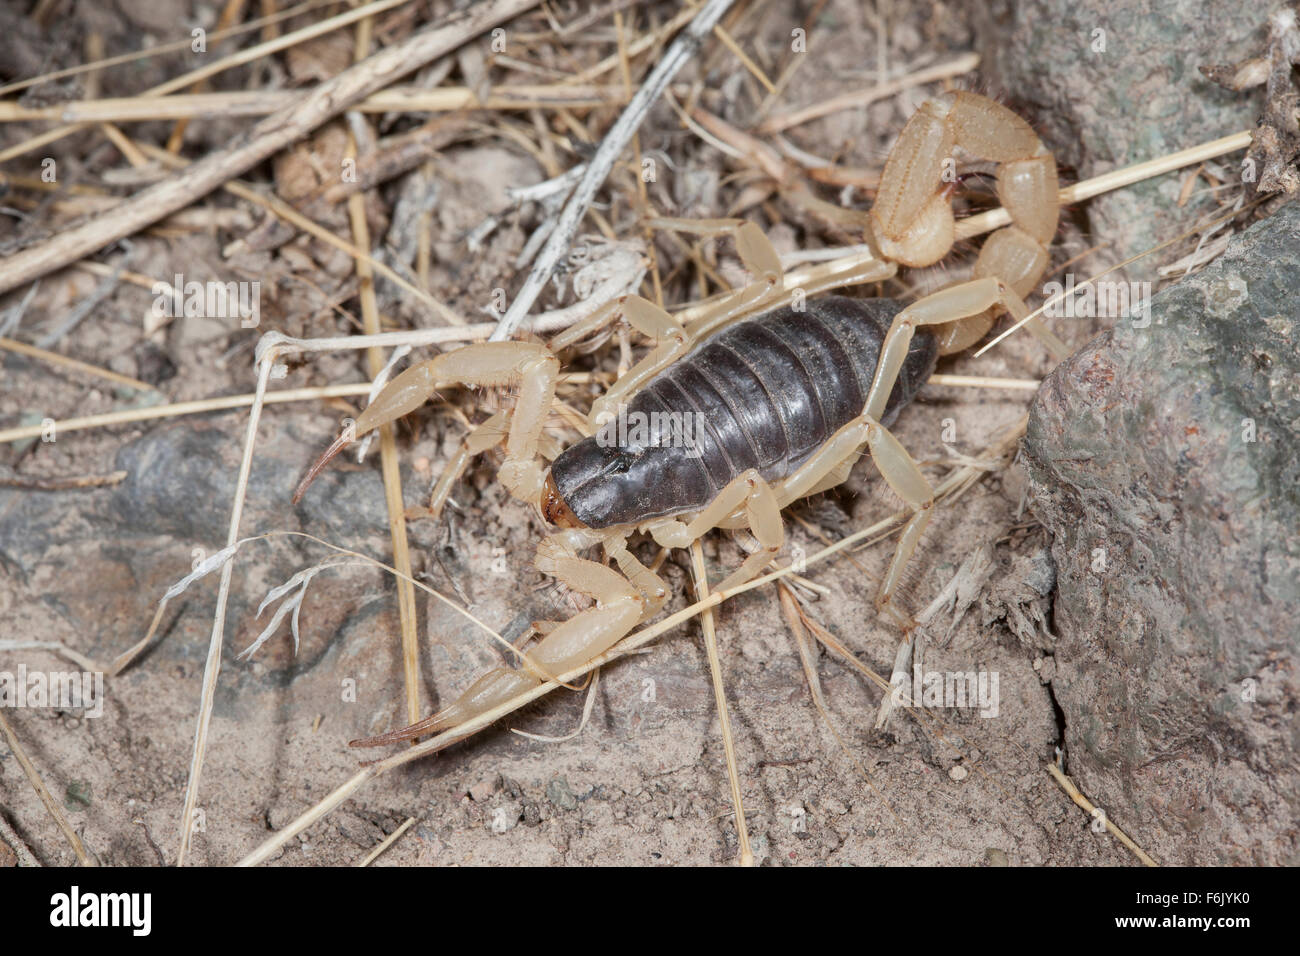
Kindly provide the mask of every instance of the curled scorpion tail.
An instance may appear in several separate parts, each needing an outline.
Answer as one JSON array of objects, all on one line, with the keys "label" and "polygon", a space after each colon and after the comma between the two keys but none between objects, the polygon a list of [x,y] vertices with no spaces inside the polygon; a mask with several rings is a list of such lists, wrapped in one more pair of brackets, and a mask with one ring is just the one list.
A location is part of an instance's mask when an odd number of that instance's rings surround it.
[{"label": "curled scorpion tail", "polygon": [[376,736],[350,741],[350,747],[373,747],[410,740],[452,728],[494,708],[541,682],[536,677],[524,672],[501,669],[494,669],[483,676],[454,702],[442,710],[416,723]]}]

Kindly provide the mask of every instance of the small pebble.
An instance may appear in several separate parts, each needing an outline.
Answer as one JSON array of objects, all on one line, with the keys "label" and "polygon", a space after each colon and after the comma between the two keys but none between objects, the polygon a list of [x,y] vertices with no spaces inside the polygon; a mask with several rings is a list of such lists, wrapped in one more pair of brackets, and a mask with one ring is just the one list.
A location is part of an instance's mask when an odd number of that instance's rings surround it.
[{"label": "small pebble", "polygon": [[468,793],[471,799],[477,802],[483,802],[489,799],[496,791],[500,783],[500,775],[493,776],[484,778],[477,783],[470,787]]},{"label": "small pebble", "polygon": [[571,789],[566,777],[558,777],[553,779],[547,784],[546,791],[547,797],[553,805],[562,810],[570,811],[577,808],[577,800]]},{"label": "small pebble", "polygon": [[503,834],[514,828],[523,816],[524,808],[518,801],[512,801],[490,809],[487,822],[489,830],[495,834]]}]

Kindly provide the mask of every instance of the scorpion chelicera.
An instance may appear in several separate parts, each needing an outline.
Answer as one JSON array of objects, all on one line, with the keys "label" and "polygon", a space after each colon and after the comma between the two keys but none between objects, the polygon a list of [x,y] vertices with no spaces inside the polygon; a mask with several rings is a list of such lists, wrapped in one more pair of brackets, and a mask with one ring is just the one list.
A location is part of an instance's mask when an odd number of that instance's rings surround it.
[{"label": "scorpion chelicera", "polygon": [[[660,220],[657,224],[697,234],[730,234],[752,282],[715,303],[687,328],[643,297],[622,296],[545,345],[520,342],[475,343],[420,363],[398,375],[314,464],[295,494],[296,502],[323,466],[354,438],[406,415],[446,386],[518,386],[514,408],[496,413],[471,432],[434,488],[430,509],[437,515],[472,456],[504,443],[500,480],[513,497],[533,504],[556,530],[540,543],[534,563],[539,571],[594,599],[594,605],[561,623],[537,625],[544,633],[517,670],[492,669],[441,712],[404,729],[356,743],[375,744],[420,736],[457,725],[601,654],[664,606],[668,588],[627,546],[630,535],[645,531],[663,548],[685,548],[713,528],[748,528],[759,545],[718,587],[735,587],[763,571],[784,544],[782,507],[845,481],[863,447],[910,513],[874,603],[906,627],[912,622],[891,603],[903,571],[933,513],[932,485],[888,426],[930,376],[938,357],[964,350],[983,338],[1004,310],[1020,321],[1029,312],[1023,300],[1044,273],[1059,214],[1056,162],[1029,125],[1009,109],[979,94],[952,91],[926,102],[906,124],[884,167],[875,203],[862,224],[875,259],[851,278],[858,283],[878,282],[895,274],[899,265],[926,267],[946,255],[954,243],[952,156],[957,152],[996,165],[997,193],[1012,222],[989,237],[980,250],[971,278],[906,305],[892,300],[825,297],[798,309],[772,304],[784,291],[780,258],[756,224],[739,220]],[[539,454],[560,368],[558,353],[620,318],[655,342],[653,350],[593,403],[589,419],[595,434],[567,448],[544,469]],[[689,415],[701,418],[689,450],[652,432],[620,443],[600,428],[618,414]],[[1026,326],[1060,356],[1061,342],[1035,321]],[[614,567],[579,555],[599,544]]]}]

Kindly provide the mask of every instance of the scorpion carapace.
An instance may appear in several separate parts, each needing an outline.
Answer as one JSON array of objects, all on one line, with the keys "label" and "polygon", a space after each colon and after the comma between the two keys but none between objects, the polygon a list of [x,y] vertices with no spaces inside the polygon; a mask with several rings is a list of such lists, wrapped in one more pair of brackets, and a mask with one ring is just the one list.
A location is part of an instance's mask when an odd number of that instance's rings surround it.
[{"label": "scorpion carapace", "polygon": [[[832,296],[810,302],[800,309],[786,306],[729,326],[694,347],[687,355],[655,376],[595,434],[567,448],[552,463],[544,509],[549,520],[562,525],[604,529],[702,509],[740,475],[753,468],[769,484],[787,478],[840,429],[860,414],[875,373],[885,335],[902,302]],[[888,426],[931,374],[939,350],[935,337],[925,330],[913,338],[881,422]]]},{"label": "scorpion carapace", "polygon": [[[758,545],[716,588],[721,592],[751,579],[773,561],[785,542],[782,507],[843,482],[864,451],[910,512],[879,588],[875,606],[908,628],[913,622],[892,603],[901,575],[933,513],[934,492],[925,474],[887,426],[929,376],[936,356],[962,351],[986,334],[1003,311],[1020,320],[1029,317],[1024,300],[1044,272],[1059,210],[1055,161],[1028,124],[1005,107],[977,94],[951,91],[928,102],[906,124],[883,169],[875,204],[861,219],[874,258],[837,276],[841,285],[877,283],[896,275],[898,266],[936,263],[953,245],[952,176],[955,154],[997,164],[998,194],[1012,221],[984,242],[971,278],[901,307],[894,302],[830,298],[810,300],[804,313],[781,307],[793,293],[775,250],[756,224],[741,220],[653,220],[653,225],[690,233],[730,235],[751,282],[709,303],[687,327],[639,295],[620,296],[555,338],[551,344],[497,342],[469,345],[418,364],[396,377],[307,473],[295,500],[322,466],[350,440],[408,413],[446,386],[518,386],[514,407],[494,414],[472,431],[434,488],[429,507],[436,517],[472,456],[504,444],[500,481],[515,498],[534,505],[558,529],[541,541],[535,561],[537,569],[596,602],[563,623],[537,622],[542,639],[522,654],[519,670],[491,670],[444,710],[416,724],[357,744],[382,744],[451,727],[509,702],[541,682],[575,674],[664,606],[668,587],[628,549],[628,537],[643,531],[665,548],[685,548],[714,528],[748,528]],[[641,436],[587,439],[545,469],[540,459],[542,430],[555,398],[560,352],[619,319],[655,343],[651,351],[593,402],[588,423],[593,434],[628,413],[703,413],[690,441],[660,441],[662,430]],[[1065,347],[1035,319],[1025,326],[1060,357]],[[600,544],[606,563],[579,556]]]}]

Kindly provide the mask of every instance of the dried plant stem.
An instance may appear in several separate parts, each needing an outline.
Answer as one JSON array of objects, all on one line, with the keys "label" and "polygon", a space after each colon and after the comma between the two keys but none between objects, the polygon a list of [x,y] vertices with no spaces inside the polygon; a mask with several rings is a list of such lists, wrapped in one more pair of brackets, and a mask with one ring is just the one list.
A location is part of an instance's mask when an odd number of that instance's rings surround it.
[{"label": "dried plant stem", "polygon": [[620,157],[651,107],[677,72],[692,56],[734,0],[707,0],[684,30],[672,43],[605,136],[570,198],[523,284],[490,339],[496,341],[509,339],[521,324],[572,241],[573,236],[609,172]]},{"label": "dried plant stem", "polygon": [[[387,423],[379,429],[381,466],[393,553],[393,564],[400,574],[397,580],[397,591],[401,639],[401,648],[408,721],[413,723],[420,719],[420,684],[419,651],[414,590],[406,579],[412,575],[398,455],[393,426]],[[380,332],[379,312],[374,285],[374,274],[367,260],[356,259],[356,271],[360,285],[359,293],[363,324],[366,333],[373,335]],[[348,200],[348,210],[355,244],[367,253],[371,246],[363,193],[354,193]],[[366,350],[371,379],[376,379],[385,368],[386,360],[382,348],[372,347]]]},{"label": "dried plant stem", "polygon": [[117,270],[107,264],[84,260],[75,264],[74,268],[99,276],[106,276],[117,274],[119,279],[124,283],[128,283],[153,292],[156,287],[163,286],[167,290],[165,294],[173,294],[174,290],[170,283],[160,281],[144,274],[128,270]]},{"label": "dried plant stem", "polygon": [[[1252,131],[1247,130],[1102,174],[1061,189],[1058,196],[1061,205],[1069,205],[1192,165],[1249,147],[1252,141]],[[955,234],[958,241],[998,229],[1011,223],[1010,216],[1004,208],[998,208],[963,220],[957,224]]]},{"label": "dried plant stem", "polygon": [[92,865],[80,839],[73,829],[55,800],[43,783],[39,773],[28,757],[17,736],[0,708],[0,729],[37,795],[67,839],[80,865],[85,866]]},{"label": "dried plant stem", "polygon": [[[57,120],[65,122],[138,122],[173,119],[182,121],[201,116],[265,116],[300,100],[301,94],[285,90],[216,92],[78,100],[45,107],[27,107],[15,102],[0,102],[0,122],[27,122]],[[587,109],[626,103],[627,95],[621,85],[607,86],[558,84],[550,85],[514,85],[497,87],[481,101],[473,90],[463,87],[441,87],[433,89],[414,87],[394,87],[371,94],[350,108],[363,113],[452,112],[467,110],[507,111],[537,109]]]},{"label": "dried plant stem", "polygon": [[412,826],[417,822],[415,817],[408,817],[393,833],[388,836],[360,861],[356,865],[363,868],[368,866],[376,859],[385,852]]},{"label": "dried plant stem", "polygon": [[750,74],[756,78],[769,94],[775,94],[777,91],[774,85],[761,68],[752,59],[724,27],[717,25],[714,29],[714,34],[742,64]]},{"label": "dried plant stem", "polygon": [[772,116],[758,128],[761,133],[772,134],[847,109],[861,108],[879,100],[894,96],[906,89],[955,77],[975,70],[979,63],[979,56],[974,53],[965,53],[951,60],[867,89],[856,91],[819,102],[794,112]]},{"label": "dried plant stem", "polygon": [[1037,391],[1041,384],[1040,380],[1030,379],[1020,379],[935,373],[930,376],[926,383],[928,385],[1010,389],[1024,391]]},{"label": "dried plant stem", "polygon": [[[740,854],[740,864],[747,867],[754,866],[754,857],[748,835],[730,718],[722,676],[713,609],[703,610],[701,617],[702,630],[720,724]],[[707,599],[710,592],[701,542],[697,539],[691,545],[692,568],[697,596],[700,600]]]},{"label": "dried plant stem", "polygon": [[131,166],[137,169],[143,169],[149,165],[147,158],[123,132],[110,122],[101,122],[99,125],[101,130],[107,138],[127,160]]},{"label": "dried plant stem", "polygon": [[[184,866],[189,850],[193,816],[196,805],[218,675],[220,671],[226,609],[233,571],[234,561],[227,561],[222,568],[208,653],[205,666],[191,762],[182,812],[176,866]],[[264,356],[260,364],[255,400],[252,404],[232,509],[226,546],[234,547],[239,539],[238,531],[251,470],[256,434],[263,402],[274,361],[274,352]]]},{"label": "dried plant stem", "polygon": [[[259,122],[244,137],[121,203],[108,215],[97,217],[0,262],[0,292],[5,292],[93,253],[112,242],[136,232],[181,209],[301,138],[361,99],[456,48],[470,38],[535,6],[538,0],[485,0],[465,10],[455,12],[400,44],[385,49],[301,95],[295,102]],[[403,0],[387,0],[358,9],[373,12]],[[180,89],[197,79],[190,73]]]},{"label": "dried plant stem", "polygon": [[[256,399],[255,392],[191,401],[170,403],[143,408],[128,409],[91,416],[53,421],[53,428],[56,433],[66,432],[236,409],[251,406]],[[262,401],[267,405],[323,399],[367,396],[373,387],[368,383],[345,383],[326,386],[314,386],[266,393]],[[24,440],[41,436],[45,428],[42,424],[0,430],[0,443]],[[592,373],[561,373],[560,382],[582,384],[593,381]],[[486,336],[496,324],[488,323],[482,328],[482,338]]]},{"label": "dried plant stem", "polygon": [[[103,368],[9,338],[0,337],[0,349],[12,352],[91,375],[146,393],[156,392],[155,388],[147,383]],[[36,434],[40,434],[39,428]]]},{"label": "dried plant stem", "polygon": [[[257,346],[259,353],[274,344],[285,355],[297,352],[325,352],[349,349],[406,345],[414,347],[486,340],[498,326],[498,322],[487,322],[470,325],[386,332],[372,335],[338,336],[314,338],[295,338],[276,331],[265,333]],[[581,317],[562,309],[530,321],[528,331],[539,334],[561,331],[578,321]],[[602,303],[592,303],[593,312]]]},{"label": "dried plant stem", "polygon": [[1062,203],[1075,203],[1150,178],[1188,166],[1197,164],[1251,146],[1253,130],[1246,130],[1211,141],[1100,175],[1062,190]]},{"label": "dried plant stem", "polygon": [[1159,867],[1158,863],[1139,846],[1106,815],[1097,808],[1081,793],[1073,782],[1054,764],[1048,763],[1047,770],[1073,802],[1095,819],[1103,819],[1107,830],[1111,833],[1147,867]]},{"label": "dried plant stem", "polygon": [[[54,421],[53,427],[56,433],[68,432],[145,421],[236,409],[251,406],[256,399],[255,392],[193,401],[171,403],[142,408],[128,409],[91,416]],[[263,399],[267,405],[326,398],[368,395],[371,386],[366,383],[350,383],[337,385],[291,389],[268,393]],[[45,426],[37,424],[0,430],[0,443],[24,440],[41,436]]]}]

